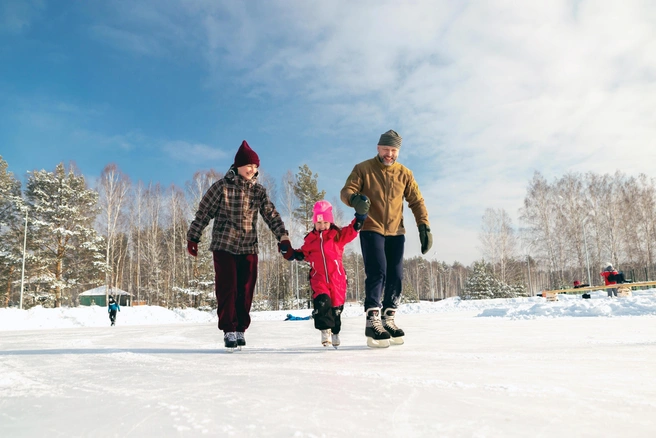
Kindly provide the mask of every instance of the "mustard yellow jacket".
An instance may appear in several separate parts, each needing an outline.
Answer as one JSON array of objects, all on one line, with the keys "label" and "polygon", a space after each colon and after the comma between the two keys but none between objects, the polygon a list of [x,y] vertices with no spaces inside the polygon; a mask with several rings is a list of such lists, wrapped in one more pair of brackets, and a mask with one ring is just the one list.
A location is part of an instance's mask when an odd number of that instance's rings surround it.
[{"label": "mustard yellow jacket", "polygon": [[340,193],[341,200],[348,206],[351,194],[359,193],[368,197],[372,203],[366,220],[363,226],[362,231],[373,231],[386,236],[406,234],[403,222],[403,200],[405,199],[414,215],[417,225],[424,224],[429,225],[428,213],[422,195],[411,171],[400,163],[396,162],[390,166],[386,166],[376,157],[357,164],[353,169]]}]

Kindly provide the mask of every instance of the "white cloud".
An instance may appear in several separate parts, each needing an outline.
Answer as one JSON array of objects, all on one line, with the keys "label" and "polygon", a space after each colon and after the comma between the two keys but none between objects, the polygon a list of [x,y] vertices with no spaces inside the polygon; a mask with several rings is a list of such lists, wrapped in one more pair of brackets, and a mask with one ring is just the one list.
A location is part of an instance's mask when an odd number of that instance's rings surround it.
[{"label": "white cloud", "polygon": [[[92,28],[97,36],[124,50],[173,58],[180,49],[206,62],[208,86],[218,89],[228,83],[243,89],[241,93],[255,99],[284,101],[284,110],[256,122],[262,131],[279,120],[305,117],[299,131],[316,138],[338,130],[342,139],[394,128],[404,137],[403,160],[415,173],[439,230],[446,230],[441,257],[469,262],[479,257],[472,249],[485,208],[505,208],[515,219],[529,179],[537,169],[549,178],[570,171],[612,173],[618,169],[628,173],[650,172],[656,149],[656,5],[649,1],[539,1],[454,4],[446,1],[290,2],[157,2],[132,8],[129,3],[118,3],[110,19]],[[280,159],[288,162],[303,154],[312,169],[342,181],[356,153],[319,161],[312,151],[293,150]],[[172,141],[164,149],[176,159],[198,162],[226,157],[222,151],[200,144]],[[472,252],[469,257],[458,255],[465,249]]]},{"label": "white cloud", "polygon": [[90,28],[91,35],[113,47],[140,55],[154,56],[156,57],[163,56],[168,53],[166,46],[157,38],[132,31],[124,29],[119,29],[111,26],[103,25],[97,25]]},{"label": "white cloud", "polygon": [[227,158],[229,154],[222,150],[203,144],[191,143],[184,141],[167,141],[162,148],[165,153],[171,158],[176,161],[181,161],[193,164],[202,164],[207,165],[208,162],[216,162]]},{"label": "white cloud", "polygon": [[42,0],[4,0],[0,5],[0,32],[4,32],[14,34],[19,34],[24,32],[31,28],[32,24],[41,17],[45,8],[45,2]]},{"label": "white cloud", "polygon": [[87,145],[88,148],[95,149],[101,152],[105,152],[113,150],[128,151],[142,149],[152,141],[138,131],[132,131],[122,134],[109,135],[95,131],[80,129],[76,129],[71,132],[71,139],[78,143]]}]

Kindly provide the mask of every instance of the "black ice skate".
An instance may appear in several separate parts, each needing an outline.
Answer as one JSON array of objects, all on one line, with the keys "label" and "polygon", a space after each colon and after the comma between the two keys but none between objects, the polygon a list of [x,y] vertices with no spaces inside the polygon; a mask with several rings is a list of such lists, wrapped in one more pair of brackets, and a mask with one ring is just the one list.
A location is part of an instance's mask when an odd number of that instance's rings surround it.
[{"label": "black ice skate", "polygon": [[230,351],[234,351],[234,349],[238,347],[237,339],[236,336],[236,332],[226,332],[224,335],[224,342],[225,348],[229,350]]},{"label": "black ice skate", "polygon": [[236,339],[238,347],[241,349],[241,347],[246,346],[245,333],[243,332],[236,332]]},{"label": "black ice skate", "polygon": [[367,338],[367,346],[374,348],[385,348],[390,346],[390,334],[385,329],[381,321],[380,312],[380,308],[374,308],[366,310],[366,322],[365,335]]},{"label": "black ice skate", "polygon": [[402,345],[404,342],[404,331],[398,327],[395,323],[395,309],[388,308],[383,310],[382,320],[382,324],[385,329],[390,335],[390,345]]}]

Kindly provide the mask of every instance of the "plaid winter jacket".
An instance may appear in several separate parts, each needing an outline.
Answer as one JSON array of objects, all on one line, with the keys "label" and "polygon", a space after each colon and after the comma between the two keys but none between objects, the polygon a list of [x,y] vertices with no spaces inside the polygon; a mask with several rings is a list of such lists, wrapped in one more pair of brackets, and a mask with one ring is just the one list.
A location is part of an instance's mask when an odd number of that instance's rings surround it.
[{"label": "plaid winter jacket", "polygon": [[281,218],[274,205],[269,199],[265,188],[257,182],[257,174],[250,182],[238,175],[235,169],[231,168],[225,177],[215,182],[207,191],[200,202],[199,207],[187,233],[187,240],[199,242],[204,229],[213,218],[214,220],[210,250],[220,250],[235,254],[258,254],[257,226],[258,212],[262,215],[263,219],[278,240],[288,233]]}]

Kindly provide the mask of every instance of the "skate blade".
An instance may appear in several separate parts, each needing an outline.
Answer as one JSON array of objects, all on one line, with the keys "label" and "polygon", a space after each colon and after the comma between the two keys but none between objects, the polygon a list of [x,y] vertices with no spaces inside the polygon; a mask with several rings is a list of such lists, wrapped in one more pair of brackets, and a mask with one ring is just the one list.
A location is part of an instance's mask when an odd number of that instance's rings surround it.
[{"label": "skate blade", "polygon": [[390,340],[390,345],[403,345],[404,343],[404,338],[402,337],[391,337]]},{"label": "skate blade", "polygon": [[370,337],[367,337],[367,345],[372,348],[386,348],[390,346],[390,340],[388,339],[376,340]]}]

